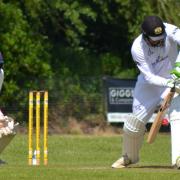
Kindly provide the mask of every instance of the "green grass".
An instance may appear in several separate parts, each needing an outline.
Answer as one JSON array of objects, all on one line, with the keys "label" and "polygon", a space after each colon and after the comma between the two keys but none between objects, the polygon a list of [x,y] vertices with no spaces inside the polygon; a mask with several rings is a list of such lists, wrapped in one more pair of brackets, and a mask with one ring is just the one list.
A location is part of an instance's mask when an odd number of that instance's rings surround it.
[{"label": "green grass", "polygon": [[1,159],[5,160],[9,163],[0,167],[0,180],[9,179],[40,179],[78,180],[93,180],[98,179],[107,180],[122,180],[126,179],[133,180],[141,180],[145,179],[149,180],[154,179],[162,180],[169,179],[171,180],[180,179],[180,171],[171,168],[170,149],[170,135],[159,135],[158,138],[154,144],[148,145],[145,141],[141,151],[141,161],[133,167],[124,169],[111,169],[111,164],[120,156],[121,148],[121,142],[122,140],[120,136],[73,136],[53,135],[49,136],[49,162],[48,166],[39,165],[39,167],[35,166],[28,166],[27,163],[27,136],[23,135],[17,135],[6,149],[1,155]]}]

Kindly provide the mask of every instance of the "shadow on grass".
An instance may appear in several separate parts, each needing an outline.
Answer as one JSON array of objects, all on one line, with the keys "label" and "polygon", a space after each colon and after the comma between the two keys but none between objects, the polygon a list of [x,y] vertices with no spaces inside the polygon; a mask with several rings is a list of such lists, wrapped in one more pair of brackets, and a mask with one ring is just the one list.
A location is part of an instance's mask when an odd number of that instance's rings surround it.
[{"label": "shadow on grass", "polygon": [[129,168],[133,168],[146,169],[176,169],[176,167],[165,165],[133,165],[126,167]]}]

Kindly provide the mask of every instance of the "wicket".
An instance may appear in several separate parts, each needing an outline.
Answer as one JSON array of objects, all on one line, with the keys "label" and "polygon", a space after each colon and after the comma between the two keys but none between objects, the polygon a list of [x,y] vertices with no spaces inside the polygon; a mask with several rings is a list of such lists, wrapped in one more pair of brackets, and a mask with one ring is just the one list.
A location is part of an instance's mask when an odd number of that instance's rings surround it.
[{"label": "wicket", "polygon": [[[40,165],[40,157],[41,159],[40,150],[40,132],[41,110],[41,95],[44,95],[44,99],[43,103],[44,103],[43,117],[44,123],[43,122],[44,127],[43,138],[43,145],[44,155],[43,157],[44,161],[44,165],[47,165],[48,163],[48,91],[30,91],[29,94],[29,118],[28,137],[28,159],[28,163],[29,165]],[[35,118],[35,124],[36,126],[35,131],[36,137],[35,135],[36,141],[36,163],[34,164],[33,161],[33,129],[34,121],[33,123],[34,115],[34,95],[36,99],[35,102],[36,105],[35,110],[36,111]]]}]

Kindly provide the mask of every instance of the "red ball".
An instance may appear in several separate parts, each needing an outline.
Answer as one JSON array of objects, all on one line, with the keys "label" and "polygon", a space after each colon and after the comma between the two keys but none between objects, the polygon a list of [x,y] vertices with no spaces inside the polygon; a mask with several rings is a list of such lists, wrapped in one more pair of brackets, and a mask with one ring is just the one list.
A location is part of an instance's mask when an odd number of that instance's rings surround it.
[{"label": "red ball", "polygon": [[162,126],[168,126],[169,124],[169,123],[168,119],[164,118],[162,121]]}]

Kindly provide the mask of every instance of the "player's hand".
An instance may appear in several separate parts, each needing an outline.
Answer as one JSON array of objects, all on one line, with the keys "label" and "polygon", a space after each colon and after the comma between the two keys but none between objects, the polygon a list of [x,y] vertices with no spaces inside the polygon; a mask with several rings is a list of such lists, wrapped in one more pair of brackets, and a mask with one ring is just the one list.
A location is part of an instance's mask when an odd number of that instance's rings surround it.
[{"label": "player's hand", "polygon": [[175,86],[175,91],[180,94],[180,81],[176,81]]},{"label": "player's hand", "polygon": [[171,88],[175,87],[175,91],[180,94],[180,79],[175,80],[173,79],[169,79],[167,83],[167,87]]},{"label": "player's hand", "polygon": [[175,86],[175,80],[173,79],[169,79],[167,82],[167,87],[172,88]]},{"label": "player's hand", "polygon": [[176,80],[180,80],[180,62],[176,62],[175,64],[175,68],[171,71],[172,78]]}]

